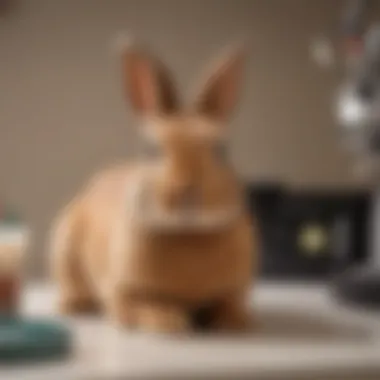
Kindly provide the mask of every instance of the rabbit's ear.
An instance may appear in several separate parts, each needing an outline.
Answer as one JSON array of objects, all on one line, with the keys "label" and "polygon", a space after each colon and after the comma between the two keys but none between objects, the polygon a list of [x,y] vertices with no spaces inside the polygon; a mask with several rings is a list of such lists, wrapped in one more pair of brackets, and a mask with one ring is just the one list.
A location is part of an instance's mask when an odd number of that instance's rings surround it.
[{"label": "rabbit's ear", "polygon": [[169,72],[164,64],[141,47],[133,44],[130,44],[124,47],[122,56],[123,60],[123,72],[125,89],[129,100],[136,112],[141,116],[145,116],[161,114],[169,114],[178,110],[179,106],[178,98]]},{"label": "rabbit's ear", "polygon": [[245,57],[245,51],[244,46],[241,45],[228,48],[211,67],[211,69],[206,75],[205,79],[202,84],[196,95],[194,106],[196,111],[207,116],[223,122],[230,117],[236,105],[239,96],[244,65]]}]

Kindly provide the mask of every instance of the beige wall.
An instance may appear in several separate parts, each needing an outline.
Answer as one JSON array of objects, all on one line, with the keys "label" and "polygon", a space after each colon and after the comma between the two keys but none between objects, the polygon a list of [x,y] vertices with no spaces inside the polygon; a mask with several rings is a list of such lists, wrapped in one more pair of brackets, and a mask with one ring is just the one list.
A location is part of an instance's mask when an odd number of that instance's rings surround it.
[{"label": "beige wall", "polygon": [[128,31],[149,41],[175,68],[179,81],[184,87],[192,82],[205,60],[226,42],[240,36],[248,39],[251,53],[247,72],[246,95],[235,123],[237,132],[232,141],[233,158],[241,174],[255,180],[262,177],[280,177],[294,184],[346,185],[352,183],[347,160],[339,150],[329,111],[329,103],[336,80],[334,73],[320,70],[308,58],[308,44],[311,38],[333,20],[341,1],[317,0],[61,0],[14,0],[14,10],[0,21],[0,189],[23,211],[35,230],[35,240],[30,253],[31,272],[40,273],[43,267],[43,248],[44,234],[57,207],[70,197],[87,176],[98,167],[128,155],[135,142],[134,130],[127,125],[133,121],[122,97],[117,61],[111,52],[112,39],[121,31]]}]

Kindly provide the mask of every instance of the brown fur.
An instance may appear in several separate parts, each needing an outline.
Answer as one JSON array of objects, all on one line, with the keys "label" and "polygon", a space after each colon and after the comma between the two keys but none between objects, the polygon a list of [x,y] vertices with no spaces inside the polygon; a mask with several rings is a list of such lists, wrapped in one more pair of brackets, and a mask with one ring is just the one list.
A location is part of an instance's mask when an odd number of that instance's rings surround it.
[{"label": "brown fur", "polygon": [[[88,184],[62,212],[53,228],[52,255],[53,273],[59,287],[60,310],[70,313],[90,310],[99,306],[114,321],[126,326],[133,326],[154,331],[185,331],[191,328],[193,320],[198,314],[207,309],[211,325],[221,329],[239,329],[247,326],[250,319],[246,300],[257,266],[257,253],[253,222],[246,211],[222,228],[210,231],[161,232],[144,229],[128,217],[132,205],[126,194],[136,181],[137,176],[147,172],[151,164],[139,161],[102,171]],[[128,93],[135,110],[150,123],[164,151],[163,172],[151,183],[151,190],[163,207],[175,210],[181,202],[185,190],[190,187],[197,189],[197,202],[206,210],[216,209],[229,201],[239,200],[242,196],[240,185],[229,165],[221,164],[214,155],[212,147],[226,117],[232,110],[241,63],[241,53],[235,52],[214,69],[194,102],[195,106],[186,111],[180,109],[172,83],[164,67],[141,50],[132,47],[125,51],[125,70]],[[207,136],[194,134],[195,128],[208,132]]]}]

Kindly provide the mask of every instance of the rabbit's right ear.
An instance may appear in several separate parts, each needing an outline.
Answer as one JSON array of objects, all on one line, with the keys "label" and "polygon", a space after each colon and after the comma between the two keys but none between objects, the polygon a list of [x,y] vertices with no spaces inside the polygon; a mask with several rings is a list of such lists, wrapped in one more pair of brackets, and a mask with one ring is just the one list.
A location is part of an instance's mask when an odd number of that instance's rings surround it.
[{"label": "rabbit's right ear", "polygon": [[211,65],[210,70],[205,77],[195,98],[194,105],[195,110],[207,116],[223,122],[231,116],[239,97],[244,67],[246,52],[244,44],[238,44],[236,45],[227,47]]},{"label": "rabbit's right ear", "polygon": [[130,44],[123,47],[122,55],[124,84],[127,96],[133,108],[139,116],[147,116],[161,114],[168,114],[177,111],[179,107],[178,97],[176,92],[169,72],[163,63],[151,55],[143,48],[133,44]]}]

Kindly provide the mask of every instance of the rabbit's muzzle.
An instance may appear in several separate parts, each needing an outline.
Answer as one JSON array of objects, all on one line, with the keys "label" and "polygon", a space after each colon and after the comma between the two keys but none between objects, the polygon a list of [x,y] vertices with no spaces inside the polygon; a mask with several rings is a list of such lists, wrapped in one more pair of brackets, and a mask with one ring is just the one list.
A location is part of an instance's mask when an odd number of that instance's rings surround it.
[{"label": "rabbit's muzzle", "polygon": [[158,197],[154,187],[149,184],[149,181],[143,181],[140,184],[136,202],[136,221],[146,227],[157,230],[191,230],[206,231],[220,229],[233,223],[242,213],[242,206],[237,200],[223,202],[217,207],[208,208],[203,202],[200,190],[194,185],[190,185],[175,189],[170,195],[168,202],[163,202],[162,198]]}]

